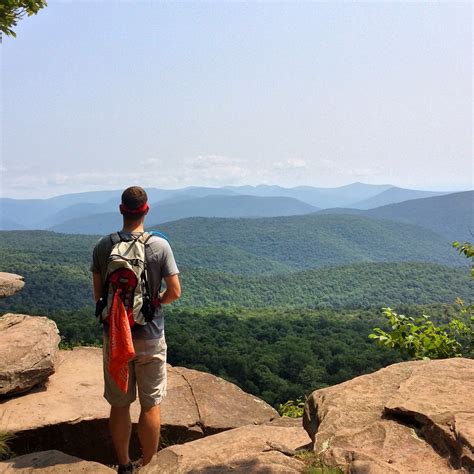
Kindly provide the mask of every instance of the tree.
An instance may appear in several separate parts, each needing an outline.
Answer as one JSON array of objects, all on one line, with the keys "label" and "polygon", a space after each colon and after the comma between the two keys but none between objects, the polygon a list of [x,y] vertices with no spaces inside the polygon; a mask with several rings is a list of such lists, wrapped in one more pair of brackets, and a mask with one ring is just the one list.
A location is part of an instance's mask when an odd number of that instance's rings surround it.
[{"label": "tree", "polygon": [[16,34],[12,28],[16,27],[19,20],[22,19],[25,15],[30,16],[34,14],[37,14],[40,9],[44,8],[48,3],[44,0],[2,0],[0,3],[0,31],[6,35],[16,37]]}]

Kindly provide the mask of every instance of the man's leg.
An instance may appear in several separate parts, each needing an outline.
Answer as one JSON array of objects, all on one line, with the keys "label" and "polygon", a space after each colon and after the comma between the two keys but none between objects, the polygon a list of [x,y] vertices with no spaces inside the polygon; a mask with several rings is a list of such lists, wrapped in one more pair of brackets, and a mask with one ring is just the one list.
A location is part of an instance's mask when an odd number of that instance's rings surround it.
[{"label": "man's leg", "polygon": [[127,464],[130,462],[129,453],[129,447],[132,425],[130,415],[130,404],[123,407],[111,407],[109,425],[114,446],[119,464]]},{"label": "man's leg", "polygon": [[160,405],[156,405],[147,409],[142,407],[138,424],[138,434],[143,456],[142,464],[144,465],[148,464],[157,451],[159,442],[160,432]]},{"label": "man's leg", "polygon": [[129,362],[129,384],[127,393],[122,392],[118,387],[112,378],[109,371],[110,343],[108,335],[104,334],[103,341],[103,361],[104,383],[104,397],[111,406],[109,424],[111,435],[117,456],[118,463],[125,465],[130,461],[129,456],[129,445],[131,434],[131,429],[130,406],[136,398],[136,382],[134,364]]},{"label": "man's leg", "polygon": [[143,455],[143,465],[148,464],[157,451],[159,442],[160,432],[160,404],[166,393],[167,380],[166,379],[166,342],[164,336],[156,339],[134,341],[135,349],[137,354],[135,367],[136,373],[136,377],[141,408],[141,412],[138,425],[138,433]]}]

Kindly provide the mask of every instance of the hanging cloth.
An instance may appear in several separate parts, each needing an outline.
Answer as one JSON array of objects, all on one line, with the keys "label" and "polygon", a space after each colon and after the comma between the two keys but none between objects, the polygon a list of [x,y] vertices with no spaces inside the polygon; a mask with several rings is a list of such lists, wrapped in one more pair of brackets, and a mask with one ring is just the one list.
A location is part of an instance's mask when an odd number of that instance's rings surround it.
[{"label": "hanging cloth", "polygon": [[121,290],[119,287],[114,295],[109,317],[110,333],[109,331],[110,343],[109,372],[111,376],[121,391],[127,392],[129,375],[128,363],[135,355],[133,343],[129,321],[129,317],[121,297]]}]

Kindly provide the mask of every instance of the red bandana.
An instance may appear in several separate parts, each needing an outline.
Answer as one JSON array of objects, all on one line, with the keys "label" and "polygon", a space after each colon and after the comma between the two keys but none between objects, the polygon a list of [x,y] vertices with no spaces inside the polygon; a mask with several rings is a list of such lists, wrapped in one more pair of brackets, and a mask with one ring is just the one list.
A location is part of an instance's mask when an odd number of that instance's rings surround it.
[{"label": "red bandana", "polygon": [[121,204],[120,205],[120,210],[121,214],[127,213],[128,214],[143,214],[150,209],[148,203],[143,204],[141,207],[134,209],[127,208],[123,203]]}]

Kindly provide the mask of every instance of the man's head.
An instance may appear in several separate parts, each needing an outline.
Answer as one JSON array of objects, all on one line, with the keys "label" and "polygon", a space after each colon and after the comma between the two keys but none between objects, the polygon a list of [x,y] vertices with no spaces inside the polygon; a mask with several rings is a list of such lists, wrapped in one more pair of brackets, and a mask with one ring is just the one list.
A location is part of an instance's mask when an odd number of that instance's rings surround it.
[{"label": "man's head", "polygon": [[136,186],[128,187],[122,194],[121,199],[120,211],[126,221],[137,221],[143,218],[148,213],[149,207],[147,203],[148,199],[145,191],[143,188]]}]

